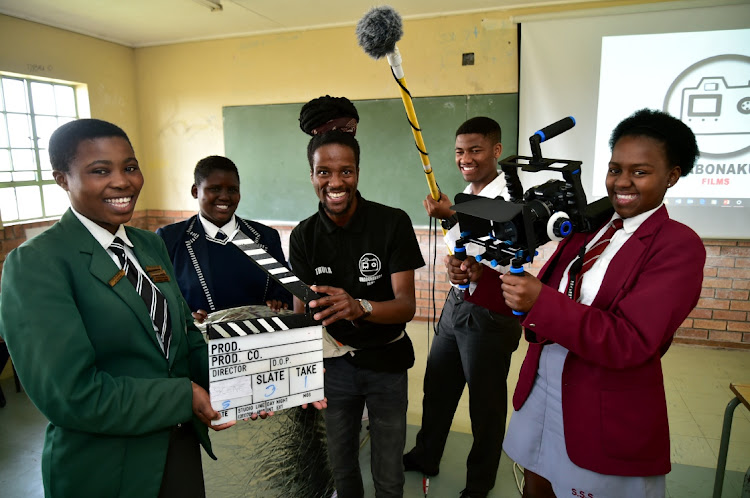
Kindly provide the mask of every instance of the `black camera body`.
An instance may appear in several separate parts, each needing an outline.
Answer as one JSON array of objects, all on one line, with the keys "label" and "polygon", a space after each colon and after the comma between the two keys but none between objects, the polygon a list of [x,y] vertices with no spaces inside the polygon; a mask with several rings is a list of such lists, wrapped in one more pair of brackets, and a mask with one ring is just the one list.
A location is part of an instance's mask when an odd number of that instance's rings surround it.
[{"label": "black camera body", "polygon": [[[612,214],[611,202],[606,197],[588,205],[580,179],[581,162],[561,159],[546,159],[542,157],[540,143],[573,127],[576,122],[570,116],[535,133],[530,139],[532,157],[515,155],[498,162],[505,177],[511,201],[500,198],[490,199],[467,194],[457,194],[452,209],[456,211],[461,230],[461,236],[456,243],[456,256],[463,260],[466,244],[473,243],[483,247],[483,252],[475,258],[489,260],[492,266],[504,266],[510,263],[517,274],[524,263],[532,263],[538,247],[552,240],[560,240],[576,232],[589,232],[601,226]],[[519,169],[529,172],[550,171],[562,174],[563,180],[551,180],[530,188],[524,192],[518,174]]]}]

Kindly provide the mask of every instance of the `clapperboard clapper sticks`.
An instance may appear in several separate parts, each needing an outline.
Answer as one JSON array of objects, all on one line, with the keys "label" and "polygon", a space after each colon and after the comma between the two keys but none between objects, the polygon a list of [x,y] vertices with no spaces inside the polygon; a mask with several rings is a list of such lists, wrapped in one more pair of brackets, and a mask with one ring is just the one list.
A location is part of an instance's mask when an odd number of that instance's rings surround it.
[{"label": "clapperboard clapper sticks", "polygon": [[239,230],[231,242],[235,245],[263,270],[293,295],[297,297],[307,305],[312,300],[323,296],[314,291],[282,264],[277,261],[260,246]]},{"label": "clapperboard clapper sticks", "polygon": [[[288,311],[276,313],[264,306],[248,306],[210,314],[206,327],[208,339],[210,395],[212,405],[223,417],[211,423],[216,425],[238,419],[249,418],[251,414],[263,411],[276,411],[323,399],[323,351],[322,326],[312,318],[312,313],[294,314]],[[306,304],[320,296],[251,239],[239,232],[232,242],[276,281]]]}]

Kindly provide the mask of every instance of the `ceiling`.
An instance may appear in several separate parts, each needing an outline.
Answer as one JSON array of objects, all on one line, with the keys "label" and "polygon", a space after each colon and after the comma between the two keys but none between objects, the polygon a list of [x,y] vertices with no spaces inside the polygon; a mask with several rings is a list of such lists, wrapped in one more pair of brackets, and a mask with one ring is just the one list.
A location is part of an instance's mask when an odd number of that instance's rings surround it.
[{"label": "ceiling", "polygon": [[[133,47],[139,47],[226,37],[339,26],[354,26],[364,13],[377,4],[376,0],[104,0],[0,0],[0,13],[56,27]],[[503,10],[512,8],[572,3],[572,0],[460,0],[391,0],[390,4],[405,19],[425,18],[443,15],[481,11]],[[210,3],[220,3],[222,9],[211,11]],[[577,4],[596,0],[577,0]]]}]

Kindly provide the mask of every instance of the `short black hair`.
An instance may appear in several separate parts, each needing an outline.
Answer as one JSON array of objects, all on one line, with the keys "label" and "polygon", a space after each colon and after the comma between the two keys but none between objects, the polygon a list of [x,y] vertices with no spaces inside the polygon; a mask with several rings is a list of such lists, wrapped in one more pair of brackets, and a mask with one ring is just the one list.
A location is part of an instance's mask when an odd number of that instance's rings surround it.
[{"label": "short black hair", "polygon": [[465,134],[480,134],[490,139],[493,143],[501,143],[502,132],[499,123],[488,117],[480,116],[478,117],[471,118],[460,125],[456,132],[456,137]]},{"label": "short black hair", "polygon": [[334,119],[341,118],[352,118],[358,122],[359,120],[359,115],[356,108],[352,102],[345,97],[333,97],[326,95],[309,101],[301,108],[299,120],[302,131],[309,135],[314,135],[313,130],[318,127]]},{"label": "short black hair", "polygon": [[97,119],[79,119],[64,124],[56,129],[50,137],[48,148],[52,170],[67,173],[71,163],[75,158],[79,143],[85,140],[91,140],[99,138],[118,137],[123,138],[132,146],[127,134],[119,127],[109,122]]},{"label": "short black hair", "polygon": [[671,167],[679,166],[681,170],[681,176],[685,176],[691,172],[699,155],[699,151],[694,133],[685,123],[665,112],[644,108],[636,112],[619,123],[612,132],[609,142],[610,149],[613,150],[617,142],[624,136],[645,136],[650,137],[662,143],[664,147],[667,159]]},{"label": "short black hair", "polygon": [[239,172],[234,162],[224,156],[212,155],[199,160],[194,170],[194,184],[198,186],[212,173],[215,171],[222,171],[234,173],[239,181]]},{"label": "short black hair", "polygon": [[311,173],[313,169],[313,157],[316,150],[324,145],[336,144],[348,147],[352,150],[354,154],[356,167],[359,168],[360,154],[360,147],[358,141],[352,134],[338,130],[334,130],[313,136],[308,144],[307,153]]}]

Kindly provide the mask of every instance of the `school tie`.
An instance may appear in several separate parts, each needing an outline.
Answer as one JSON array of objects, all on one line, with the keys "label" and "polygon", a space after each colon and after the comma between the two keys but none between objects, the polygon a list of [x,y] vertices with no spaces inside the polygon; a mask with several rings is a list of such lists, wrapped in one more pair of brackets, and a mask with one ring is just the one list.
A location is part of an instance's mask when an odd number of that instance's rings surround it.
[{"label": "school tie", "polygon": [[575,277],[575,283],[573,299],[577,302],[580,297],[580,289],[582,277],[588,270],[592,268],[595,263],[609,244],[612,238],[617,231],[623,227],[623,220],[620,218],[615,218],[611,223],[599,240],[585,252],[582,265],[580,270]]},{"label": "school tie", "polygon": [[215,238],[221,241],[223,241],[227,239],[227,235],[221,230],[219,230],[216,235]]},{"label": "school tie", "polygon": [[166,299],[156,286],[154,285],[148,277],[139,271],[127,256],[124,249],[124,242],[118,237],[116,237],[109,248],[117,257],[126,276],[143,300],[149,310],[150,316],[155,328],[158,341],[166,358],[168,359],[170,340],[171,342],[171,327]]}]

